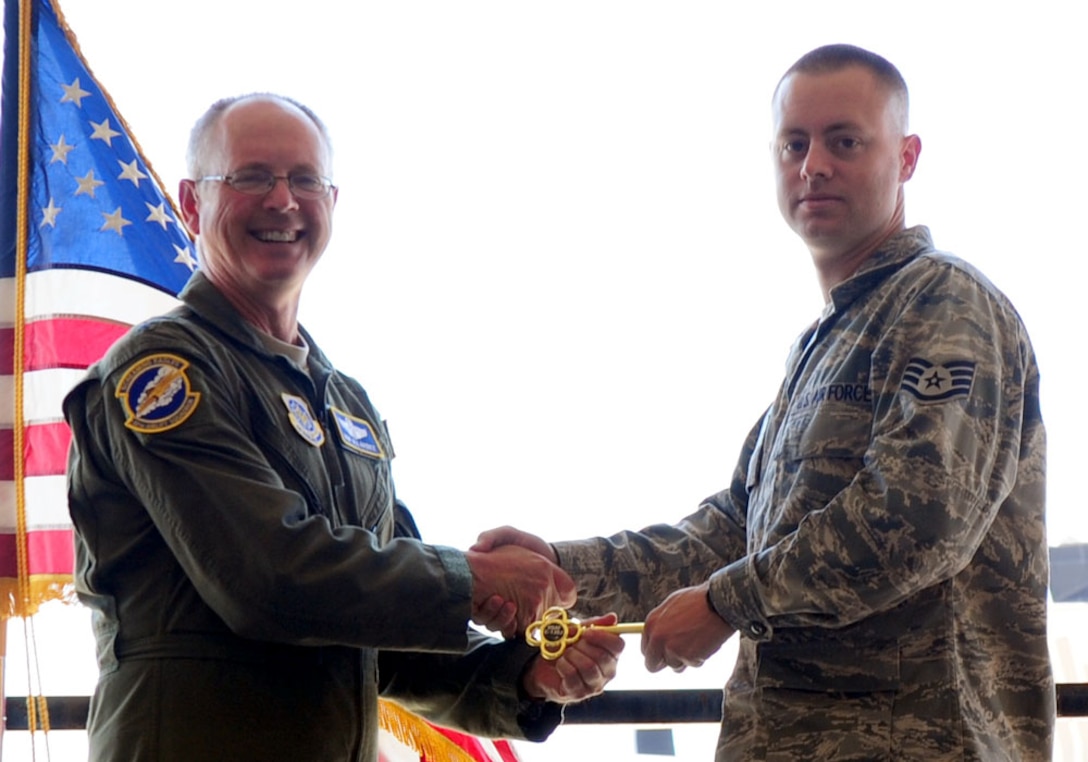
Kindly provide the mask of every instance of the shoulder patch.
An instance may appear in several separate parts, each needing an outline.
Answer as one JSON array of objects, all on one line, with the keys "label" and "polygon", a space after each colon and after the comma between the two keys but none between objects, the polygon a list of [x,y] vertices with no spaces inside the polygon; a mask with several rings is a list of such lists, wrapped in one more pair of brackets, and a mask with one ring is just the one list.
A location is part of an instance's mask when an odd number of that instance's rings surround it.
[{"label": "shoulder patch", "polygon": [[331,411],[343,444],[349,450],[375,459],[384,459],[386,455],[370,423],[364,419],[358,418],[332,406]]},{"label": "shoulder patch", "polygon": [[173,354],[154,354],[135,362],[124,373],[118,385],[115,395],[121,402],[126,414],[125,426],[131,430],[143,433],[157,433],[177,427],[190,417],[197,408],[201,395],[191,390],[190,382],[185,372],[191,363]]},{"label": "shoulder patch", "polygon": [[306,400],[301,397],[282,392],[281,397],[286,407],[290,422],[298,434],[311,445],[319,447],[324,443],[325,437],[322,427],[312,413]]},{"label": "shoulder patch", "polygon": [[914,357],[908,362],[901,384],[901,388],[923,402],[936,402],[969,395],[973,384],[975,363],[968,360],[953,360],[938,364],[923,358]]}]

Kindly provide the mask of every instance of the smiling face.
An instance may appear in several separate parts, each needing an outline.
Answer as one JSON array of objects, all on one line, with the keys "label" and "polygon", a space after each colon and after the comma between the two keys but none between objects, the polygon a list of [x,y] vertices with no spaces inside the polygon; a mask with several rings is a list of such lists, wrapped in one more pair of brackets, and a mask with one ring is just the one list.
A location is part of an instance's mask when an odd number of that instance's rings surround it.
[{"label": "smiling face", "polygon": [[916,136],[905,136],[905,103],[866,67],[853,65],[835,71],[814,73],[796,72],[783,79],[773,103],[774,128],[773,151],[779,208],[786,221],[808,246],[821,273],[835,283],[849,276],[883,241],[904,227],[903,184],[913,174],[921,144]]},{"label": "smiling face", "polygon": [[[312,200],[295,198],[285,181],[278,179],[271,190],[259,196],[239,192],[223,182],[184,180],[180,192],[182,214],[191,231],[200,236],[201,266],[210,280],[235,304],[273,310],[297,303],[303,282],[326,248],[331,232],[336,189],[324,198]],[[228,107],[211,127],[199,163],[199,175],[228,175],[245,169],[262,169],[280,177],[302,173],[330,176],[330,152],[319,128],[306,114],[291,104],[274,98],[256,97],[241,100]]]}]

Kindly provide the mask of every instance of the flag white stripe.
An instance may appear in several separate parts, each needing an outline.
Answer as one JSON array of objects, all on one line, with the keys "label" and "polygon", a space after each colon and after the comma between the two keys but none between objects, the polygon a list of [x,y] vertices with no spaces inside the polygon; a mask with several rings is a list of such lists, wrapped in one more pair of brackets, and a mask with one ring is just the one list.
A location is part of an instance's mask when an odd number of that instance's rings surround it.
[{"label": "flag white stripe", "polygon": [[[23,481],[28,531],[43,529],[71,529],[71,521],[67,507],[66,479],[64,475],[26,477]],[[0,484],[0,533],[15,533],[16,527],[15,482],[3,480]]]},{"label": "flag white stripe", "polygon": [[[157,289],[129,279],[106,273],[85,270],[56,269],[28,274],[26,281],[24,313],[27,321],[58,315],[82,315],[130,325],[140,322],[150,316],[167,312],[179,303],[177,299]],[[11,278],[0,278],[0,327],[12,327],[15,322],[15,280]]]},{"label": "flag white stripe", "polygon": [[[26,425],[58,422],[63,420],[61,405],[63,398],[68,392],[85,374],[84,369],[48,369],[23,374],[23,417]],[[0,376],[0,399],[14,400],[14,376]],[[0,428],[12,428],[14,424],[14,408],[5,406],[0,412]]]},{"label": "flag white stripe", "polygon": [[130,279],[107,273],[86,270],[54,269],[28,274],[26,284],[26,301],[25,312],[27,320],[58,315],[83,315],[130,325],[140,322],[150,316],[169,311],[179,303],[177,299],[159,290]]}]

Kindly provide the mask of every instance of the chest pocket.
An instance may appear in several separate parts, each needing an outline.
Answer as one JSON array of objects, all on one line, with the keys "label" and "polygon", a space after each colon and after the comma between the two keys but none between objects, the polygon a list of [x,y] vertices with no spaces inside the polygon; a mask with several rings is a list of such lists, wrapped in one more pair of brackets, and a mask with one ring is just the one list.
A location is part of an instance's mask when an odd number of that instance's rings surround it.
[{"label": "chest pocket", "polygon": [[389,439],[382,423],[374,423],[336,407],[329,407],[329,446],[336,449],[344,474],[345,506],[353,506],[354,514],[348,517],[349,521],[376,533],[383,542],[391,538],[393,529],[392,507],[394,500],[391,477],[390,460],[393,454]]},{"label": "chest pocket", "polygon": [[809,459],[862,459],[869,446],[872,432],[872,413],[869,405],[831,401],[826,401],[802,411],[788,414],[779,437],[779,448],[783,460],[794,462]]},{"label": "chest pocket", "polygon": [[332,518],[331,507],[334,503],[334,489],[325,464],[322,449],[329,446],[327,432],[319,429],[325,439],[324,444],[316,445],[294,430],[287,422],[287,414],[282,404],[278,408],[272,404],[262,414],[253,420],[255,439],[273,468],[283,481],[285,487],[300,494],[306,502],[311,514]]}]

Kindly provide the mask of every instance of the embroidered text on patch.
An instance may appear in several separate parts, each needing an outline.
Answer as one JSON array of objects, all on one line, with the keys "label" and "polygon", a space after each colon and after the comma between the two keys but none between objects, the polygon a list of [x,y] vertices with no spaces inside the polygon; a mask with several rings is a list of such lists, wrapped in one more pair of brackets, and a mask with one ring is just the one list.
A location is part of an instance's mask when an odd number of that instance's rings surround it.
[{"label": "embroidered text on patch", "polygon": [[330,408],[340,434],[341,441],[348,449],[373,458],[384,458],[384,453],[369,422],[353,416],[336,408]]},{"label": "embroidered text on patch", "polygon": [[908,362],[901,384],[901,388],[923,402],[942,401],[957,397],[968,396],[974,380],[975,362],[966,360],[955,360],[937,364],[916,356]]},{"label": "embroidered text on patch", "polygon": [[175,428],[189,418],[195,410],[200,400],[200,392],[191,392],[190,383],[185,371],[190,364],[180,357],[170,354],[156,354],[145,358],[130,366],[120,380],[115,396],[120,400],[126,414],[125,427],[143,433],[156,433]]},{"label": "embroidered text on patch", "polygon": [[283,392],[281,397],[287,409],[289,421],[298,434],[306,441],[317,448],[323,444],[325,438],[323,430],[311,412],[307,403],[303,398]]}]

